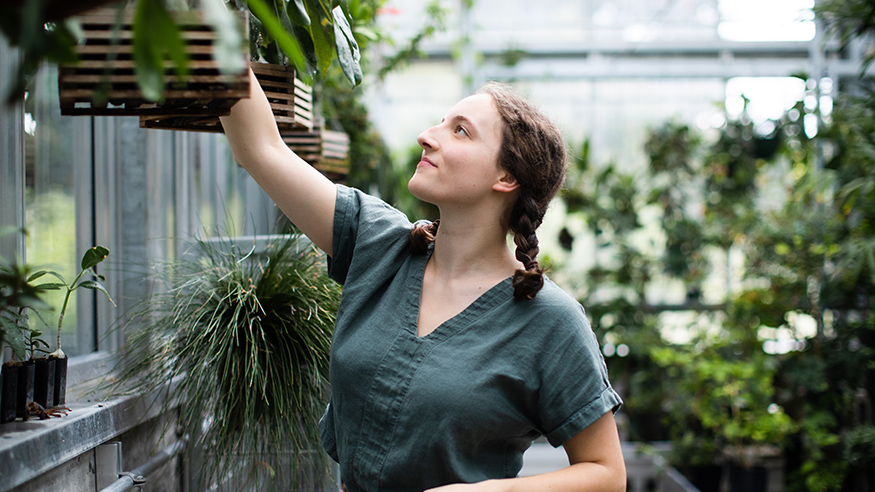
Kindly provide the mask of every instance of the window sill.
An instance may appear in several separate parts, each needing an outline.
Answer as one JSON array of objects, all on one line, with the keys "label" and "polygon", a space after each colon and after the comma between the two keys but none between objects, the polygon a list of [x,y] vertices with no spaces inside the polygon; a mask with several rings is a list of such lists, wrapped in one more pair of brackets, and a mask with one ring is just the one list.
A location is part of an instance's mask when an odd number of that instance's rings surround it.
[{"label": "window sill", "polygon": [[70,358],[68,372],[67,407],[71,409],[67,416],[45,420],[31,419],[27,421],[17,421],[0,425],[0,492],[4,492],[35,478],[55,467],[88,451],[143,422],[158,416],[162,406],[153,404],[158,397],[141,398],[132,396],[101,400],[100,395],[89,393],[97,381],[113,367],[115,360],[114,354],[103,352],[89,354]]}]

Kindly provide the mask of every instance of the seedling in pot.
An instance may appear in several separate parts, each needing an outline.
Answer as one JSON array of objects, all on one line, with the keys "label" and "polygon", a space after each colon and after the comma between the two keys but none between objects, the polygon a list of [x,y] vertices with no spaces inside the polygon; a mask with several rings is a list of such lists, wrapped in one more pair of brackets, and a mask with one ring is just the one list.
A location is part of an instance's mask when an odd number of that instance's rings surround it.
[{"label": "seedling in pot", "polygon": [[[44,284],[40,287],[55,289],[67,289],[58,321],[57,330],[57,350],[48,355],[58,359],[67,358],[62,349],[61,331],[67,307],[73,292],[81,288],[86,288],[103,292],[110,301],[114,303],[111,297],[105,288],[100,282],[105,281],[105,277],[97,273],[95,267],[108,256],[109,250],[102,246],[95,246],[86,251],[81,260],[81,270],[72,282],[68,283],[59,273],[52,271],[44,271],[39,273],[51,275],[58,279],[60,283]],[[90,278],[82,278],[90,271]]]},{"label": "seedling in pot", "polygon": [[53,271],[39,272],[44,275],[50,275],[58,279],[61,283],[54,283],[42,284],[41,287],[53,289],[65,289],[66,293],[58,319],[57,330],[57,350],[47,355],[56,361],[53,392],[53,402],[55,406],[65,403],[66,397],[66,384],[67,358],[62,348],[61,332],[68,304],[73,293],[80,288],[86,288],[103,292],[114,305],[111,297],[101,282],[105,281],[105,277],[97,273],[96,266],[108,256],[109,250],[102,246],[94,246],[85,252],[81,261],[81,270],[72,282],[68,283],[62,275]]}]

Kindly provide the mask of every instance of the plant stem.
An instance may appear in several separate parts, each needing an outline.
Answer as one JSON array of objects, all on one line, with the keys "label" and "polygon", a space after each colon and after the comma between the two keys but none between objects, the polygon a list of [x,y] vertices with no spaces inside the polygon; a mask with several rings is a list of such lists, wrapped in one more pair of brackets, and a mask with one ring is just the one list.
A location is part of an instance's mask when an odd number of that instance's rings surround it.
[{"label": "plant stem", "polygon": [[67,285],[67,290],[60,314],[59,316],[57,334],[57,350],[52,354],[58,358],[64,358],[65,355],[61,347],[61,330],[63,321],[69,300],[72,293],[75,289],[78,282],[86,270],[82,270],[73,281],[71,285],[74,287]]}]

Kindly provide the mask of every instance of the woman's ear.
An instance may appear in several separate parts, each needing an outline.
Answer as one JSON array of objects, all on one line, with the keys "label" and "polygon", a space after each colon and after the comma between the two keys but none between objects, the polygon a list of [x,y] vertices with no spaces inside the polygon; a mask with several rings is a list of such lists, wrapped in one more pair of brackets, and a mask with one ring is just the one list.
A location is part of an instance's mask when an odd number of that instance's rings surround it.
[{"label": "woman's ear", "polygon": [[512,192],[517,189],[518,189],[520,185],[514,176],[505,170],[501,170],[501,173],[498,180],[494,184],[492,188],[495,191],[506,193]]}]

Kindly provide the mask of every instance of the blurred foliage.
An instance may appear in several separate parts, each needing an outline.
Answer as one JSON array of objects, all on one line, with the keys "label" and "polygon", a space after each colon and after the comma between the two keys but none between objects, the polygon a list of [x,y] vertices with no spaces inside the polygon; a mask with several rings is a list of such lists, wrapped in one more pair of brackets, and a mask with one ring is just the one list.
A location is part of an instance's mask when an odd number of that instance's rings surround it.
[{"label": "blurred foliage", "polygon": [[[817,17],[825,23],[830,34],[838,36],[843,45],[847,46],[853,40],[875,35],[875,8],[870,0],[818,0],[814,5],[814,10]],[[864,74],[869,66],[875,59],[875,48],[871,44],[868,49],[863,55],[863,63],[860,69],[860,75]]]},{"label": "blurred foliage", "polygon": [[[676,464],[695,465],[729,459],[751,466],[757,454],[743,453],[765,446],[784,453],[787,491],[852,491],[864,470],[849,463],[870,463],[875,458],[870,433],[875,385],[875,229],[875,93],[869,80],[857,80],[854,95],[838,92],[832,113],[814,137],[805,133],[804,116],[820,116],[800,102],[774,121],[755,124],[745,111],[709,135],[672,120],[651,130],[643,148],[650,161],[645,173],[622,173],[615,164],[591,164],[587,143],[578,152],[562,197],[569,214],[558,241],[570,251],[579,235],[594,238],[596,265],[587,272],[580,295],[607,354],[612,380],[624,391],[629,438],[634,440],[667,433],[674,445]],[[708,275],[723,275],[727,265],[713,262],[734,252],[744,256],[744,278],[721,304],[703,304],[696,288]],[[687,328],[688,344],[667,338],[660,322],[667,309],[698,312]],[[669,280],[687,286],[688,296],[681,306],[650,305],[647,295]],[[660,411],[665,429],[656,433],[639,430],[652,411]],[[764,350],[779,330],[792,345],[788,348]],[[613,354],[619,343],[630,347],[625,358]],[[804,315],[814,326],[803,330],[797,320]],[[572,232],[574,223],[586,223],[585,231]]]},{"label": "blurred foliage", "polygon": [[[650,352],[656,364],[665,370],[672,383],[673,395],[669,409],[672,434],[677,441],[685,442],[698,433],[695,445],[711,451],[709,458],[712,463],[719,459],[719,451],[727,447],[746,469],[753,466],[755,457],[747,450],[781,445],[794,428],[794,423],[781,407],[774,403],[774,380],[778,362],[761,351],[739,356],[735,347],[728,338],[714,340],[704,339],[685,347],[661,347]],[[707,458],[703,453],[697,459]]]}]

